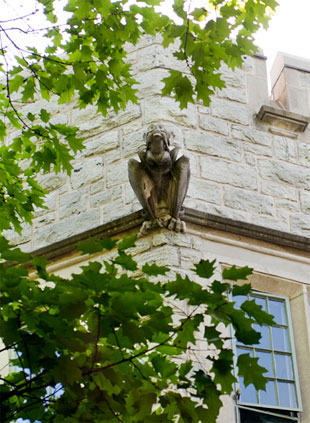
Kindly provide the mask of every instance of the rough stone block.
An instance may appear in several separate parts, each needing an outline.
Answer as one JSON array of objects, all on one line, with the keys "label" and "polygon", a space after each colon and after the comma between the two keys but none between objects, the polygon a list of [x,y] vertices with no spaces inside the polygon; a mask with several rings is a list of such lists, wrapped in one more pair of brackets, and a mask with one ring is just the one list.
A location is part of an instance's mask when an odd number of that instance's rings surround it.
[{"label": "rough stone block", "polygon": [[32,226],[28,224],[22,222],[21,227],[22,225],[22,231],[20,236],[16,231],[12,230],[3,230],[3,234],[7,239],[11,245],[17,245],[29,242],[31,240],[32,234]]},{"label": "rough stone block", "polygon": [[122,194],[122,190],[121,186],[120,186],[115,187],[115,188],[104,191],[102,191],[94,195],[91,195],[90,200],[90,206],[91,208],[95,208],[103,205],[108,206],[109,203],[114,203],[116,200],[121,206],[123,205]]},{"label": "rough stone block", "polygon": [[123,136],[124,136],[130,133],[141,130],[143,128],[143,124],[142,120],[138,119],[139,120],[135,120],[126,124],[122,127],[122,132]]},{"label": "rough stone block", "polygon": [[34,215],[36,216],[40,216],[49,212],[49,211],[53,211],[56,209],[56,205],[58,194],[54,191],[53,191],[49,193],[44,197],[44,206],[48,208],[35,208],[35,212]]},{"label": "rough stone block", "polygon": [[132,134],[127,134],[123,140],[122,147],[122,152],[124,157],[127,157],[131,155],[135,154],[140,150],[144,150],[145,148],[145,142],[143,137],[145,130],[142,130],[131,133]]},{"label": "rough stone block", "polygon": [[172,98],[166,97],[153,97],[151,98],[144,99],[144,120],[147,124],[160,121],[169,121],[175,124],[177,123],[189,127],[197,127],[197,118],[196,109],[193,104],[189,104],[187,108],[182,110],[180,108],[176,101]]},{"label": "rough stone block", "polygon": [[71,174],[71,185],[73,189],[77,189],[88,184],[96,181],[103,176],[103,159],[100,157],[95,157],[76,164]]},{"label": "rough stone block", "polygon": [[108,188],[128,182],[128,161],[126,160],[121,160],[117,162],[115,162],[107,166],[107,186]]},{"label": "rough stone block", "polygon": [[222,79],[226,82],[227,85],[230,85],[236,88],[244,88],[246,87],[246,83],[244,75],[244,73],[241,69],[237,68],[233,71],[225,65],[222,65],[220,69],[221,75],[222,75]]},{"label": "rough stone block", "polygon": [[301,210],[305,213],[306,213],[310,215],[310,191],[302,191],[300,192]]},{"label": "rough stone block", "polygon": [[85,145],[85,149],[81,151],[77,157],[78,158],[88,157],[92,155],[104,154],[108,151],[115,149],[120,145],[119,141],[119,137],[118,130],[114,130],[103,134],[99,136],[86,141],[84,145]]},{"label": "rough stone block", "polygon": [[310,143],[298,143],[298,153],[299,161],[301,165],[306,167],[310,167]]},{"label": "rough stone block", "polygon": [[268,180],[279,183],[286,183],[294,187],[310,189],[310,173],[308,169],[292,164],[278,161],[266,160],[260,159],[262,160],[258,160],[258,165],[260,174],[263,179]]},{"label": "rough stone block", "polygon": [[233,138],[235,138],[239,140],[262,145],[271,147],[272,143],[272,137],[271,135],[261,131],[254,129],[250,128],[246,128],[238,125],[232,125],[232,134]]},{"label": "rough stone block", "polygon": [[296,140],[291,139],[289,138],[278,136],[274,136],[273,144],[274,148],[275,158],[276,158],[294,163],[298,162],[297,161],[297,151]]},{"label": "rough stone block", "polygon": [[123,110],[119,111],[117,115],[113,112],[109,113],[108,114],[103,120],[103,126],[107,129],[109,129],[124,125],[137,119],[141,117],[141,110],[140,105],[135,104],[131,103],[128,103],[125,110]]},{"label": "rough stone block", "polygon": [[198,155],[189,151],[185,150],[185,151],[180,154],[182,154],[189,158],[190,162],[190,168],[191,176],[194,177],[200,177],[200,167],[199,162]]},{"label": "rough stone block", "polygon": [[138,84],[133,87],[139,90],[138,91],[137,95],[141,98],[147,97],[155,95],[161,95],[162,90],[165,84],[162,82],[163,78],[167,77],[169,74],[168,70],[162,69],[156,69],[152,69],[142,73],[138,74],[136,77]]},{"label": "rough stone block", "polygon": [[104,131],[105,128],[103,124],[103,116],[98,112],[96,107],[92,105],[88,105],[85,109],[80,109],[77,107],[73,108],[71,115],[71,125],[79,127],[79,134],[82,136],[91,136],[92,134],[96,134]]},{"label": "rough stone block", "polygon": [[295,201],[291,201],[287,199],[275,199],[275,204],[277,209],[282,209],[295,212],[295,211],[299,212],[300,210],[300,205],[299,203]]},{"label": "rough stone block", "polygon": [[199,125],[202,129],[213,132],[223,135],[228,135],[229,133],[229,126],[228,122],[215,118],[212,116],[201,114],[199,117]]},{"label": "rough stone block", "polygon": [[84,211],[88,210],[88,189],[82,189],[60,195],[59,200],[59,214],[60,220],[70,216],[75,214],[79,214]]},{"label": "rough stone block", "polygon": [[244,142],[242,145],[243,148],[246,153],[251,153],[255,155],[256,156],[261,156],[272,157],[273,153],[272,148],[268,146],[261,145]]},{"label": "rough stone block", "polygon": [[251,166],[256,166],[256,156],[254,154],[246,152],[244,156],[245,162],[247,164]]},{"label": "rough stone block", "polygon": [[41,175],[38,176],[38,182],[42,187],[48,191],[52,191],[57,189],[61,187],[66,184],[67,180],[67,175],[61,172],[57,174],[52,173]]},{"label": "rough stone block", "polygon": [[208,157],[203,157],[203,155],[200,159],[201,163],[201,176],[206,179],[212,180],[216,182],[228,184],[236,187],[245,188],[256,190],[258,185],[257,182],[257,174],[256,169],[250,166],[229,162],[219,159],[215,159]]},{"label": "rough stone block", "polygon": [[171,267],[175,266],[179,267],[179,259],[178,248],[174,247],[170,245],[163,245],[146,252],[138,256],[137,260],[140,266],[146,263],[150,264],[155,263],[160,266],[162,265]]},{"label": "rough stone block", "polygon": [[247,101],[247,93],[245,88],[243,89],[228,86],[220,90],[217,90],[217,97],[222,98],[242,103],[246,103]]},{"label": "rough stone block", "polygon": [[50,213],[47,213],[38,217],[33,220],[33,223],[34,229],[50,224],[56,221],[56,213],[54,212]]},{"label": "rough stone block", "polygon": [[98,181],[93,183],[89,186],[89,190],[91,195],[98,193],[98,192],[102,192],[105,188],[105,181],[103,177],[102,179],[98,180]]},{"label": "rough stone block", "polygon": [[106,206],[101,207],[102,218],[101,219],[101,224],[108,223],[112,221],[113,220],[120,218],[129,214],[133,211],[131,205],[128,205],[124,206],[118,199],[116,202],[110,203]]},{"label": "rough stone block", "polygon": [[247,125],[249,124],[249,111],[247,106],[243,104],[238,103],[220,99],[214,98],[211,103],[212,115],[223,119],[242,124]]},{"label": "rough stone block", "polygon": [[137,201],[138,201],[136,196],[129,182],[125,184],[123,190],[124,188],[125,202],[127,204],[131,204]]},{"label": "rough stone block", "polygon": [[118,149],[112,150],[108,152],[105,153],[103,157],[104,161],[104,162],[106,165],[119,161],[121,158],[121,150],[119,147]]},{"label": "rough stone block", "polygon": [[156,68],[167,68],[167,62],[170,69],[178,70],[182,72],[188,72],[188,70],[185,61],[180,61],[175,57],[173,55],[177,48],[176,43],[174,43],[165,48],[160,44],[154,44],[147,47],[140,51],[138,55],[138,62],[135,70],[139,72],[144,72]]},{"label": "rough stone block", "polygon": [[214,156],[225,158],[236,161],[240,161],[242,157],[242,152],[241,147],[239,143],[215,134],[211,134],[207,132],[196,131],[188,130],[184,130],[185,143],[185,147],[196,152],[205,153],[209,155]]},{"label": "rough stone block", "polygon": [[293,201],[297,201],[297,189],[293,187],[286,185],[274,182],[268,181],[269,182],[263,181],[262,180],[260,185],[261,189],[261,193],[264,194],[271,196],[289,200]]},{"label": "rough stone block", "polygon": [[180,268],[186,270],[186,269],[190,270],[194,268],[194,264],[198,264],[200,260],[200,256],[197,256],[197,251],[190,248],[182,248],[180,252],[180,259],[181,263]]},{"label": "rough stone block", "polygon": [[188,192],[188,196],[198,199],[203,200],[209,203],[221,204],[222,200],[221,188],[213,183],[208,182],[200,179],[195,178],[191,178]]},{"label": "rough stone block", "polygon": [[310,215],[308,214],[296,213],[292,213],[290,217],[290,224],[291,232],[300,235],[308,237],[310,236]]},{"label": "rough stone block", "polygon": [[271,216],[275,214],[275,210],[273,200],[266,196],[256,193],[245,190],[238,189],[234,188],[226,187],[224,189],[224,205],[234,209],[241,210],[257,214],[263,214]]},{"label": "rough stone block", "polygon": [[59,222],[46,226],[36,230],[34,236],[34,248],[37,249],[42,247],[67,238],[76,234],[81,233],[87,230],[95,227],[100,224],[99,214],[99,210],[90,210],[63,220]]},{"label": "rough stone block", "polygon": [[151,238],[147,237],[145,237],[137,239],[134,247],[127,250],[125,251],[134,256],[143,252],[148,251],[151,247]]}]

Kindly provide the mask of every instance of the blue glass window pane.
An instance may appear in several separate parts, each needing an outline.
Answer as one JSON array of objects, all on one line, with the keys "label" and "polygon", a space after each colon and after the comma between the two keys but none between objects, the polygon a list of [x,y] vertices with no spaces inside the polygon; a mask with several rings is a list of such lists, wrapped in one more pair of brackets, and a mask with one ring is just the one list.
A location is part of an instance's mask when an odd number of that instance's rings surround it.
[{"label": "blue glass window pane", "polygon": [[275,322],[278,324],[283,325],[287,325],[287,318],[285,309],[285,305],[284,301],[274,300],[269,299],[269,311],[274,317]]},{"label": "blue glass window pane", "polygon": [[290,348],[288,334],[287,328],[272,327],[272,331],[273,349],[277,351],[290,352]]},{"label": "blue glass window pane", "polygon": [[256,351],[256,357],[258,357],[258,364],[263,367],[267,369],[268,372],[264,373],[264,376],[267,377],[274,377],[274,371],[272,357],[272,353],[260,351]]},{"label": "blue glass window pane", "polygon": [[259,390],[259,396],[260,400],[259,402],[260,404],[271,405],[277,405],[276,395],[275,386],[275,382],[273,381],[268,381],[266,385],[266,391]]},{"label": "blue glass window pane", "polygon": [[254,299],[256,304],[262,306],[263,311],[266,311],[267,310],[266,303],[266,299],[264,298],[254,296],[250,296],[251,301],[253,299]]},{"label": "blue glass window pane", "polygon": [[233,296],[233,300],[235,303],[235,304],[234,308],[236,309],[240,309],[242,304],[247,300],[246,296],[241,296],[237,295],[239,296]]},{"label": "blue glass window pane", "polygon": [[247,348],[243,348],[238,346],[237,349],[237,356],[241,355],[242,354],[249,354],[251,358],[252,356],[253,358],[253,353],[252,349]]},{"label": "blue glass window pane", "polygon": [[276,372],[276,377],[279,379],[288,379],[292,380],[294,379],[293,374],[292,361],[290,356],[281,354],[275,354]]},{"label": "blue glass window pane", "polygon": [[269,328],[269,327],[264,325],[262,326],[255,324],[254,323],[253,327],[256,331],[261,333],[261,338],[258,344],[260,348],[267,349],[271,349],[270,343]]},{"label": "blue glass window pane", "polygon": [[292,383],[278,382],[279,403],[280,406],[290,408],[295,408],[297,407],[296,394],[295,387],[294,383]]},{"label": "blue glass window pane", "polygon": [[245,387],[243,380],[243,377],[239,377],[240,390],[241,390],[240,402],[253,404],[257,404],[257,392],[252,384]]}]

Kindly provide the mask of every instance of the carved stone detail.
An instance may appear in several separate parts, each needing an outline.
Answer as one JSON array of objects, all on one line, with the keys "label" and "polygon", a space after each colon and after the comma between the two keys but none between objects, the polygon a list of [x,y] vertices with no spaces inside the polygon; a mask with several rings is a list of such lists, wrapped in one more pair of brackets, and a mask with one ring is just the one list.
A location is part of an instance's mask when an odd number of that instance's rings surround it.
[{"label": "carved stone detail", "polygon": [[177,158],[179,149],[177,146],[171,150],[169,148],[172,134],[166,131],[162,125],[150,125],[144,136],[146,144],[146,150],[137,152],[141,162],[131,158],[128,163],[128,171],[130,183],[136,195],[146,214],[147,219],[143,224],[140,230],[140,235],[145,234],[156,228],[166,228],[179,232],[185,232],[185,223],[180,219],[181,215],[182,207],[188,188],[190,176],[190,172],[189,159],[184,156]]}]

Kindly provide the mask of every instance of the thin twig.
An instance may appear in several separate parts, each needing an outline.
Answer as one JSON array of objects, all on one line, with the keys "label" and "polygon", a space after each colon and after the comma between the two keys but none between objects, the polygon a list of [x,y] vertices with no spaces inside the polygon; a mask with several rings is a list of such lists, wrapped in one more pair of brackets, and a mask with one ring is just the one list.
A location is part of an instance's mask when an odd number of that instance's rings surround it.
[{"label": "thin twig", "polygon": [[88,371],[83,373],[83,376],[88,375],[92,373],[96,373],[101,372],[109,368],[114,367],[125,362],[131,361],[136,358],[140,357],[154,350],[170,341],[183,327],[187,321],[191,319],[193,314],[194,314],[199,307],[198,305],[195,310],[192,311],[192,312],[172,334],[163,341],[160,343],[150,348],[144,350],[132,356],[123,359],[113,363],[108,364],[105,366],[93,369],[94,370]]},{"label": "thin twig", "polygon": [[9,19],[7,20],[2,20],[1,19],[0,24],[7,23],[19,20],[22,20],[30,16],[32,16],[36,14],[39,10],[38,9],[36,10],[35,11],[23,16]]},{"label": "thin twig", "polygon": [[184,56],[186,63],[186,64],[190,71],[191,71],[191,66],[190,66],[186,50],[187,48],[188,38],[189,34],[189,30],[190,22],[189,13],[191,5],[192,0],[189,1],[189,2],[187,14],[187,25],[185,37],[184,46],[183,53],[184,51]]}]

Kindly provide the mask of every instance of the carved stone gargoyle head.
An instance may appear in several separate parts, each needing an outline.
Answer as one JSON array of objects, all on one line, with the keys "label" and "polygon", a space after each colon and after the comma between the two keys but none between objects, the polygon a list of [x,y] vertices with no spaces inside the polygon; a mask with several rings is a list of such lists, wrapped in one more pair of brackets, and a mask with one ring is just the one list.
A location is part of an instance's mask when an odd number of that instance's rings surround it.
[{"label": "carved stone gargoyle head", "polygon": [[173,135],[172,133],[167,131],[162,125],[158,124],[153,124],[148,127],[148,129],[144,134],[144,139],[146,143],[146,149],[149,150],[152,145],[152,144],[156,143],[156,141],[162,140],[166,151],[169,151],[170,141],[170,137],[171,139]]},{"label": "carved stone gargoyle head", "polygon": [[130,159],[128,164],[129,180],[133,189],[147,216],[147,220],[143,225],[139,234],[145,234],[154,228],[163,227],[180,232],[185,232],[185,223],[181,221],[180,214],[183,202],[187,192],[190,175],[189,159],[184,156],[177,158],[179,148],[169,149],[171,139],[173,135],[165,129],[163,125],[159,124],[154,124],[149,126],[148,130],[145,132],[144,137],[146,144],[146,150],[138,152],[140,162],[134,159]]}]

